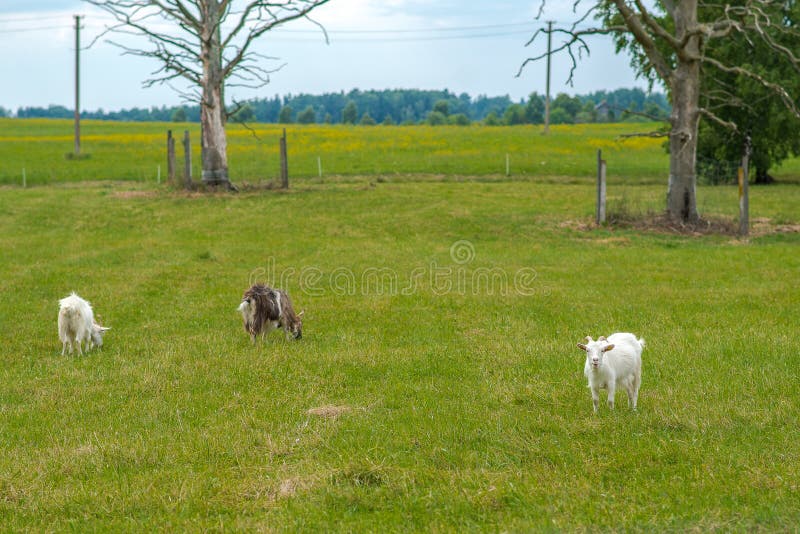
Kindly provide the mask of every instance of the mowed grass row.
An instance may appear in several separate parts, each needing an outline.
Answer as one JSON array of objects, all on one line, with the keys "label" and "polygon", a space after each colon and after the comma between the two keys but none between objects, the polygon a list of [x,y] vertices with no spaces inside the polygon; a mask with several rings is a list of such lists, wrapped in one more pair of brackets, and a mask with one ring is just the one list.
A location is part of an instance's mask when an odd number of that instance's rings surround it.
[{"label": "mowed grass row", "polygon": [[[800,521],[797,433],[800,411],[797,323],[799,234],[768,235],[745,242],[722,236],[691,237],[585,228],[592,215],[593,187],[579,184],[501,183],[369,183],[300,186],[287,193],[192,195],[165,192],[151,185],[112,183],[68,187],[0,188],[0,289],[0,330],[3,342],[0,385],[0,523],[9,531],[317,531],[743,530],[793,530]],[[630,413],[620,392],[617,411],[593,415],[578,340],[622,330],[647,338],[639,413]],[[235,310],[243,290],[255,279],[285,286],[306,314],[303,340],[287,343],[278,335],[253,348]],[[56,331],[57,300],[72,289],[91,301],[109,330],[104,348],[84,357],[62,357]],[[753,199],[753,216],[798,223],[800,193],[795,185],[760,188]],[[733,188],[701,189],[708,211],[716,212]],[[662,185],[631,187],[627,194],[638,199],[664,198]],[[315,416],[308,409],[338,406],[338,417]]]},{"label": "mowed grass row", "polygon": [[[596,173],[597,150],[601,149],[608,164],[609,180],[631,183],[663,183],[668,175],[668,158],[662,146],[663,138],[620,138],[625,134],[653,132],[659,124],[596,124],[552,127],[550,136],[541,136],[541,126],[497,127],[435,127],[419,126],[367,127],[319,125],[287,125],[290,173],[294,182],[320,181],[320,166],[323,181],[364,175],[399,176],[455,177],[476,176],[497,179],[506,177],[506,159],[512,179],[541,179],[570,177],[566,181],[591,179]],[[166,136],[169,129],[177,139],[178,173],[183,169],[182,132],[188,128],[193,142],[193,176],[200,177],[199,124],[94,122],[82,121],[82,152],[87,159],[69,159],[65,156],[73,150],[73,123],[68,120],[32,119],[0,119],[0,183],[21,185],[23,170],[28,185],[91,180],[128,180],[156,182],[160,170],[162,180],[166,179]],[[228,127],[228,154],[231,177],[234,181],[254,183],[274,181],[279,175],[279,141],[284,125],[254,124],[247,128],[231,123]],[[800,177],[800,160],[791,160],[774,172],[779,178]]]}]

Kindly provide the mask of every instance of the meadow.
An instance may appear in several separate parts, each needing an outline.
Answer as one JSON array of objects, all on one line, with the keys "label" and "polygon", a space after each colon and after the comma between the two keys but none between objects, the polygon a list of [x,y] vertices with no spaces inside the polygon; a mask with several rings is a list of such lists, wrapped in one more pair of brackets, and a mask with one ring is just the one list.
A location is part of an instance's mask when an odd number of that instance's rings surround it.
[{"label": "meadow", "polygon": [[[775,186],[751,188],[751,216],[762,228],[749,239],[593,226],[593,168],[564,173],[574,162],[569,154],[551,165],[561,173],[505,177],[500,173],[452,174],[379,171],[315,179],[316,165],[288,191],[251,190],[233,194],[188,193],[116,173],[137,158],[117,147],[117,160],[95,148],[88,160],[51,162],[55,171],[34,187],[0,186],[0,334],[0,524],[5,531],[459,532],[464,531],[795,531],[799,523],[800,454],[796,445],[800,414],[797,323],[799,255],[800,189],[796,175]],[[620,391],[616,410],[593,415],[577,341],[627,330],[647,339],[638,412],[630,412]],[[242,293],[254,280],[284,286],[305,313],[303,339],[287,342],[278,333],[252,347],[236,311]],[[109,331],[103,348],[83,356],[62,356],[56,328],[57,301],[73,289],[90,301]],[[665,194],[664,178],[631,172],[609,189],[612,204],[641,211],[659,210]],[[735,215],[735,187],[700,187],[702,213],[726,218]],[[624,152],[630,169],[657,166],[641,153]],[[433,129],[422,128],[406,150],[432,142]],[[25,159],[45,163],[54,145],[42,140],[42,153]],[[356,148],[347,161],[371,161]],[[103,175],[99,160],[119,165]],[[662,158],[658,144],[640,150]],[[86,174],[71,174],[71,164],[85,165]],[[498,137],[524,135],[498,128]],[[613,136],[587,132],[613,145]]]},{"label": "meadow", "polygon": [[[231,123],[228,128],[230,178],[235,182],[262,183],[277,180],[280,168],[278,147],[283,128],[287,130],[291,179],[303,182],[346,181],[354,177],[380,176],[397,180],[448,179],[455,177],[480,177],[485,180],[506,179],[506,157],[511,179],[573,179],[593,176],[596,172],[597,149],[608,162],[608,176],[610,182],[663,184],[668,170],[668,158],[663,148],[663,139],[643,137],[624,138],[620,136],[657,131],[657,123],[553,126],[549,136],[541,136],[541,126],[489,127],[476,125],[467,127],[298,125],[257,124],[246,126]],[[120,123],[100,121],[82,121],[82,149],[85,159],[70,159],[65,156],[73,150],[73,124],[70,120],[0,118],[0,184],[21,184],[23,168],[29,185],[91,180],[123,180],[155,182],[166,177],[166,136],[169,129],[176,138],[179,174],[183,167],[183,150],[180,144],[184,130],[188,130],[193,141],[193,177],[200,177],[199,125],[186,123]],[[789,160],[773,172],[780,181],[800,176],[800,158]]]}]

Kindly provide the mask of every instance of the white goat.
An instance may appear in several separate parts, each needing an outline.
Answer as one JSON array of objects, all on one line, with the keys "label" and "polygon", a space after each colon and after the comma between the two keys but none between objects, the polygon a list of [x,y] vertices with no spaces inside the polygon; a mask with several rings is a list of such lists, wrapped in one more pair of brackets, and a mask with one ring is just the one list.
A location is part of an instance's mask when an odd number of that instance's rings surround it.
[{"label": "white goat", "polygon": [[599,389],[608,389],[608,402],[609,408],[614,409],[614,398],[616,389],[619,385],[626,390],[628,397],[628,406],[636,410],[639,389],[641,381],[641,355],[646,342],[630,333],[615,333],[606,338],[602,336],[596,341],[587,335],[586,344],[578,343],[578,347],[586,352],[586,361],[584,369],[584,373],[587,378],[593,401],[594,412],[597,413],[599,404]]},{"label": "white goat", "polygon": [[85,341],[87,351],[94,346],[102,347],[104,333],[111,328],[101,326],[95,323],[92,307],[88,302],[73,292],[68,296],[59,301],[60,308],[58,315],[58,321],[59,337],[62,343],[62,354],[63,356],[68,345],[70,354],[74,353],[73,348],[76,343],[80,354],[83,354],[82,346]]}]

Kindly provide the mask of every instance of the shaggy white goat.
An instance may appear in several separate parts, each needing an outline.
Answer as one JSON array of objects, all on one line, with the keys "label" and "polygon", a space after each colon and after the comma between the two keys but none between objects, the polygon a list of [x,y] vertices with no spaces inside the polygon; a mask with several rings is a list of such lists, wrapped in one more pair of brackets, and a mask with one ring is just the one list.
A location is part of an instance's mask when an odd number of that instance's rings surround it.
[{"label": "shaggy white goat", "polygon": [[615,333],[606,338],[602,336],[596,341],[587,335],[586,344],[578,343],[578,347],[586,352],[586,361],[584,369],[584,373],[587,378],[593,401],[594,413],[598,411],[600,389],[608,389],[608,402],[609,408],[614,409],[614,395],[618,385],[626,390],[628,397],[628,406],[636,410],[639,389],[641,381],[641,354],[646,342],[630,333]]},{"label": "shaggy white goat", "polygon": [[83,354],[82,346],[85,341],[87,351],[94,346],[102,347],[104,333],[111,328],[101,326],[95,323],[92,307],[88,302],[73,292],[68,296],[59,301],[60,308],[58,315],[58,321],[59,337],[62,343],[62,354],[63,356],[68,345],[70,354],[72,354],[74,345],[76,343],[80,354]]}]

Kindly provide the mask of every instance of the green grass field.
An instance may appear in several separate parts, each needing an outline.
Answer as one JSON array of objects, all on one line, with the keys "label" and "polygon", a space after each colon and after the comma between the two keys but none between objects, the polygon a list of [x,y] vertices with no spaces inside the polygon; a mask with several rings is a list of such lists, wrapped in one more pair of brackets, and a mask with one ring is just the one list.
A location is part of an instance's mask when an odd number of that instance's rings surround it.
[{"label": "green grass field", "polygon": [[[298,180],[291,190],[198,195],[131,181],[84,181],[66,171],[71,163],[97,165],[99,150],[87,161],[61,161],[48,187],[0,186],[0,329],[3,345],[0,375],[0,531],[150,532],[155,531],[370,531],[795,531],[800,523],[800,459],[797,446],[800,406],[797,324],[800,233],[774,231],[800,222],[800,187],[794,182],[751,189],[751,218],[769,222],[769,231],[745,241],[722,235],[693,236],[592,227],[594,188],[582,171],[541,180],[475,174],[439,181],[427,175]],[[639,411],[630,412],[620,391],[616,410],[593,415],[577,341],[615,331],[631,331],[647,339]],[[242,293],[253,280],[285,286],[305,315],[303,340],[288,343],[278,333],[253,348],[235,310]],[[73,289],[90,301],[109,330],[104,347],[85,356],[62,356],[56,328],[57,301]],[[609,187],[611,205],[644,211],[661,209],[666,185],[647,177]],[[701,187],[698,195],[704,214],[733,218],[737,191],[731,187]]]},{"label": "green grass field", "polygon": [[[414,180],[480,176],[483,180],[505,178],[507,155],[511,177],[516,180],[589,179],[596,174],[597,149],[601,149],[608,165],[610,183],[637,183],[664,184],[668,173],[668,157],[662,147],[663,139],[642,137],[623,139],[620,135],[655,131],[659,124],[594,124],[552,127],[550,136],[542,136],[540,126],[498,127],[473,126],[469,127],[382,126],[368,127],[287,125],[290,173],[294,182],[340,181],[365,175]],[[166,177],[166,136],[169,129],[178,138],[177,151],[179,170],[183,168],[182,136],[185,129],[189,129],[193,143],[193,176],[200,177],[199,125],[167,123],[121,123],[98,121],[82,121],[82,151],[88,158],[75,160],[64,157],[73,150],[73,123],[67,120],[0,119],[0,184],[22,184],[23,168],[29,185],[92,180],[127,180],[156,182],[160,168],[162,180]],[[232,181],[255,183],[275,180],[279,174],[278,146],[283,126],[256,124],[250,130],[232,123],[228,128],[229,160]],[[787,161],[772,173],[780,180],[800,181],[800,157]],[[318,176],[321,163],[322,179]]]}]

